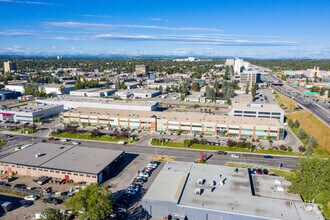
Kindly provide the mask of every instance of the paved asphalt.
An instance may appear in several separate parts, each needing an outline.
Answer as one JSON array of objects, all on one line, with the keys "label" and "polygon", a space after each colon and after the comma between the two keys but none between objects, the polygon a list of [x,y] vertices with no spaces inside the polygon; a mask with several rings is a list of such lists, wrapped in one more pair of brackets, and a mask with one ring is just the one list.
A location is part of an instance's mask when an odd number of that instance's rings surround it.
[{"label": "paved asphalt", "polygon": [[[143,154],[152,156],[153,155],[174,156],[176,161],[192,162],[199,159],[200,154],[199,150],[170,148],[156,147],[145,145],[130,144],[124,145],[120,145],[115,143],[88,141],[79,140],[82,147],[104,148],[116,150],[123,150],[127,153],[134,154]],[[298,159],[295,157],[274,156],[272,159],[267,159],[260,155],[255,155],[239,153],[240,157],[239,159],[231,158],[231,154],[229,153],[226,155],[218,155],[213,152],[209,151],[205,151],[203,156],[209,160],[207,160],[209,164],[224,165],[228,162],[243,162],[251,164],[255,164],[267,166],[274,166],[278,167],[281,163],[283,168],[294,168],[294,165]],[[46,138],[42,137],[35,137],[33,142],[31,136],[16,135],[13,137],[8,139],[8,143],[0,150],[0,154],[3,156],[13,152],[15,147],[25,144],[38,142]],[[71,142],[67,142],[66,144],[71,144]],[[63,143],[62,141],[57,143]]]},{"label": "paved asphalt", "polygon": [[[283,86],[275,86],[271,85],[271,87],[280,93],[286,96],[291,98],[294,97],[294,100],[300,104],[302,108],[306,109],[313,113],[314,114],[325,123],[325,124],[330,125],[330,105],[329,103],[325,103],[321,101],[317,101],[317,98],[312,97],[308,96],[294,88],[286,84],[283,84]],[[279,80],[272,75],[270,74],[263,76],[264,80],[268,82],[275,82]]]}]

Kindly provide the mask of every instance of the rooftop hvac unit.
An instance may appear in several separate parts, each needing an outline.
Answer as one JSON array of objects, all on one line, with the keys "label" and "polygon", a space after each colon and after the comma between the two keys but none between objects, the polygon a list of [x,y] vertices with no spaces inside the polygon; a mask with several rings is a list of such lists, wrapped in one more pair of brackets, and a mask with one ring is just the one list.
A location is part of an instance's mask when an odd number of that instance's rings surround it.
[{"label": "rooftop hvac unit", "polygon": [[212,187],[216,185],[216,182],[214,180],[210,180],[209,182],[209,186]]},{"label": "rooftop hvac unit", "polygon": [[275,188],[277,189],[275,190],[282,192],[284,191],[284,187],[280,186],[279,186]]},{"label": "rooftop hvac unit", "polygon": [[203,189],[201,188],[196,188],[194,192],[195,195],[201,195],[203,193]]},{"label": "rooftop hvac unit", "polygon": [[273,182],[276,184],[279,185],[283,184],[281,183],[283,182],[277,179]]},{"label": "rooftop hvac unit", "polygon": [[201,178],[197,180],[197,184],[202,185],[205,183],[205,179],[203,179]]}]

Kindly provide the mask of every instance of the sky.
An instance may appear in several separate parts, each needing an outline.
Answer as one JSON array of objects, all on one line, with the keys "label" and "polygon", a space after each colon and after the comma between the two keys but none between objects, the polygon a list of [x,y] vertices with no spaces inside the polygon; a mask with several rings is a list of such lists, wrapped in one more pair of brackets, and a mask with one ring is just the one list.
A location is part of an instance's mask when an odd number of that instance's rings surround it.
[{"label": "sky", "polygon": [[98,55],[111,56],[115,55],[132,56],[140,56],[153,55],[157,56],[234,57],[269,58],[330,58],[330,0],[179,0],[95,0],[91,1],[83,0],[0,0],[0,54],[35,55]]}]

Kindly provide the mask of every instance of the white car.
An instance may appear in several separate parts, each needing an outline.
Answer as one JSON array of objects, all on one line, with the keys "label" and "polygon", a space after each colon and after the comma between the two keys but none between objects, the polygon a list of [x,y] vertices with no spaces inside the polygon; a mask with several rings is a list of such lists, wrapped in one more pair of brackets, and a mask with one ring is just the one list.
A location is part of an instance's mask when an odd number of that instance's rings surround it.
[{"label": "white car", "polygon": [[60,139],[61,142],[65,142],[69,141],[65,138]]},{"label": "white car", "polygon": [[80,145],[80,142],[72,142],[73,145]]},{"label": "white car", "polygon": [[234,158],[239,159],[240,157],[240,155],[236,154],[232,154],[231,157]]},{"label": "white car", "polygon": [[34,195],[31,195],[24,197],[24,200],[32,201],[36,201],[38,198],[38,197]]}]

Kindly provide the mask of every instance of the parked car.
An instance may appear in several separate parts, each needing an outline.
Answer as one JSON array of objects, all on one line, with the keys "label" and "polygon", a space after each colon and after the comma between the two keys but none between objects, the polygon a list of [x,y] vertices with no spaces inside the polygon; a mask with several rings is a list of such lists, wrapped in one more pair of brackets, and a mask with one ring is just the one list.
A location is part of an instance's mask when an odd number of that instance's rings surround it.
[{"label": "parked car", "polygon": [[62,202],[62,200],[57,198],[49,197],[47,198],[46,198],[42,201],[45,203],[55,204],[55,205],[63,203]]},{"label": "parked car", "polygon": [[69,140],[65,138],[63,138],[59,140],[62,142],[67,142]]},{"label": "parked car", "polygon": [[24,197],[24,200],[32,201],[36,201],[38,198],[38,197],[34,195],[31,195]]},{"label": "parked car", "polygon": [[269,172],[267,169],[264,169],[262,170],[263,174],[267,175]]},{"label": "parked car", "polygon": [[264,173],[263,172],[262,169],[258,169],[257,168],[256,173],[260,175]]},{"label": "parked car", "polygon": [[16,186],[15,184],[13,188],[20,189],[25,189],[28,187],[24,184],[16,184]]},{"label": "parked car", "polygon": [[222,155],[226,155],[228,153],[224,151],[217,151],[217,153],[215,154]]},{"label": "parked car", "polygon": [[272,159],[274,157],[270,155],[266,155],[264,156],[263,157],[263,158]]},{"label": "parked car", "polygon": [[240,155],[236,154],[232,154],[231,157],[234,158],[239,159],[240,157]]},{"label": "parked car", "polygon": [[34,201],[28,200],[20,200],[19,203],[24,207],[28,207],[34,204]]},{"label": "parked car", "polygon": [[56,139],[54,137],[50,137],[49,136],[48,141],[54,141]]},{"label": "parked car", "polygon": [[123,145],[127,144],[126,143],[125,141],[118,141],[118,144]]},{"label": "parked car", "polygon": [[74,145],[80,145],[82,143],[74,141],[71,143]]}]

